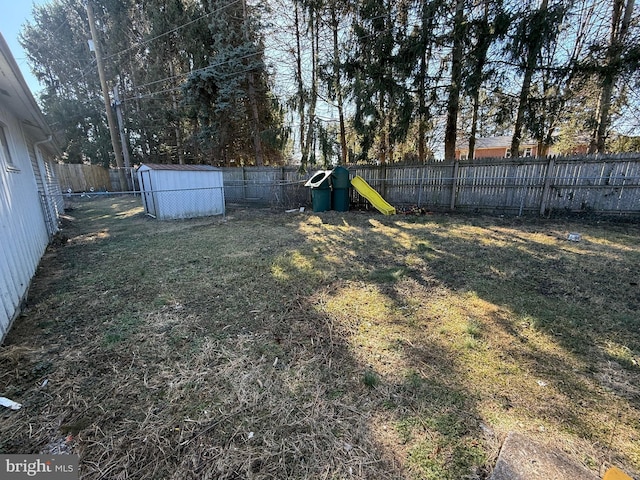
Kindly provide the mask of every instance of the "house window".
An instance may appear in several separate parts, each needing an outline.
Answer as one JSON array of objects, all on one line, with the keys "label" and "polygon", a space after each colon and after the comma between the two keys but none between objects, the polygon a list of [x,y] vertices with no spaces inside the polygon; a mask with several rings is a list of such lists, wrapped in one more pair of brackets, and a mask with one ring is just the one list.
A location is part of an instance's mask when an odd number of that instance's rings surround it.
[{"label": "house window", "polygon": [[6,126],[0,122],[0,158],[3,162],[8,170],[18,171],[18,168],[14,165],[9,148],[8,140],[6,130]]},{"label": "house window", "polygon": [[461,160],[467,160],[468,158],[468,154],[466,153],[462,153],[461,152],[459,160],[460,159]]},{"label": "house window", "polygon": [[524,157],[531,157],[532,155],[532,148],[530,147],[526,148],[525,147],[524,153]]},{"label": "house window", "polygon": [[505,155],[506,158],[511,158],[512,154],[511,156],[511,149],[507,149]]}]

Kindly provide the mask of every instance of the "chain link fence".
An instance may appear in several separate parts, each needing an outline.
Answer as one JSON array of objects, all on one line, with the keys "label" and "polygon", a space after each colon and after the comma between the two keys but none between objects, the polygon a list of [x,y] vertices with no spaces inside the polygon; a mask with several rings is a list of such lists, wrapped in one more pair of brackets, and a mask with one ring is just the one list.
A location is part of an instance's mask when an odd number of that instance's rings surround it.
[{"label": "chain link fence", "polygon": [[290,181],[270,181],[269,179],[257,180],[225,179],[224,189],[227,202],[231,203],[247,205],[260,205],[286,209],[309,205],[310,203],[310,189],[303,186],[306,180]]},{"label": "chain link fence", "polygon": [[146,190],[140,193],[141,200],[146,214],[161,220],[167,220],[219,215],[225,215],[225,196],[224,187],[203,187],[199,188],[154,190]]},{"label": "chain link fence", "polygon": [[89,203],[94,200],[109,198],[128,198],[137,200],[145,213],[151,217],[163,220],[183,219],[219,215],[224,216],[226,212],[225,203],[225,193],[223,187],[207,187],[205,188],[175,189],[156,190],[141,192],[137,191],[127,192],[113,192],[89,190],[85,192],[76,193],[68,192],[63,195],[65,202],[65,210],[72,209],[82,204]]}]

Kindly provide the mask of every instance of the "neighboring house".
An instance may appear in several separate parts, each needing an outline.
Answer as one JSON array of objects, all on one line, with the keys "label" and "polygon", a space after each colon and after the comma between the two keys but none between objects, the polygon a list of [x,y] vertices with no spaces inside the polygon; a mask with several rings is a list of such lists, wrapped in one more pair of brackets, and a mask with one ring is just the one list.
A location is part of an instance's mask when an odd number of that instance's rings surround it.
[{"label": "neighboring house", "polygon": [[52,133],[31,93],[7,44],[0,33],[0,342],[3,340],[12,323],[20,312],[20,308],[40,260],[50,240],[58,230],[58,216],[63,210],[62,195],[56,181],[50,161],[57,152]]},{"label": "neighboring house", "polygon": [[[511,146],[512,136],[497,136],[499,137],[477,138],[476,140],[474,158],[508,158],[512,157],[511,152]],[[525,157],[537,156],[538,150],[538,145],[536,141],[530,140],[523,140],[520,145],[521,155]],[[469,158],[468,140],[464,140],[463,142],[459,142],[456,148],[456,159],[465,160]]]},{"label": "neighboring house", "polygon": [[[511,148],[512,136],[502,136],[482,138],[477,138],[475,146],[474,158],[478,159],[483,158],[512,158]],[[526,139],[520,142],[519,157],[537,157],[539,154],[537,141],[530,139]],[[455,154],[456,159],[461,160],[465,160],[469,158],[469,142],[467,138],[457,143]],[[572,154],[587,154],[589,143],[589,139],[582,136],[578,136]],[[552,145],[544,155],[556,155],[559,153]]]}]

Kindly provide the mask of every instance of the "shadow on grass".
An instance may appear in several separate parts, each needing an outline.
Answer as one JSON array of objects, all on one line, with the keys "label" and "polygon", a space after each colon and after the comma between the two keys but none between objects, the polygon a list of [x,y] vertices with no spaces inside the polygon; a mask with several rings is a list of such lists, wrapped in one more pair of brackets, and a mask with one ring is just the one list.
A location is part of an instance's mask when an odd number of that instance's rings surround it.
[{"label": "shadow on grass", "polygon": [[[12,330],[0,354],[0,362],[8,373],[2,377],[1,387],[25,405],[19,413],[3,415],[1,452],[6,453],[50,451],[55,448],[80,453],[82,478],[344,478],[403,478],[402,469],[392,454],[385,451],[370,430],[370,387],[361,382],[362,367],[353,357],[333,323],[313,309],[307,300],[322,279],[303,280],[307,273],[286,279],[275,268],[284,259],[303,261],[294,248],[307,242],[287,217],[266,215],[259,221],[239,213],[236,218],[158,223],[139,215],[119,216],[111,203],[101,201],[77,206],[68,245],[49,254],[36,277],[28,310]],[[124,200],[121,209],[130,209],[131,202]]]},{"label": "shadow on grass", "polygon": [[[481,478],[488,472],[503,433],[512,428],[548,432],[607,445],[615,412],[601,409],[614,398],[617,409],[626,408],[624,437],[638,433],[629,427],[637,398],[617,399],[599,387],[598,359],[608,360],[601,343],[622,344],[637,353],[637,334],[623,332],[628,308],[620,308],[607,328],[596,317],[610,311],[596,282],[606,267],[589,266],[590,288],[583,287],[576,302],[575,279],[584,267],[576,258],[603,257],[613,249],[623,258],[635,248],[624,233],[601,250],[560,243],[555,223],[548,238],[524,225],[501,225],[445,216],[415,221],[364,214],[287,215],[237,210],[222,218],[159,223],[135,212],[136,201],[100,201],[78,206],[68,245],[48,256],[34,283],[29,309],[10,334],[0,358],[9,373],[1,384],[27,408],[4,420],[3,452],[45,451],[58,441],[81,454],[83,478],[341,478]],[[626,443],[616,445],[618,457],[633,464],[635,452]],[[611,290],[607,297],[622,303],[625,294]],[[612,263],[616,276],[625,273],[623,263]],[[34,435],[28,425],[41,425]],[[547,223],[534,227],[549,232]]]},{"label": "shadow on grass", "polygon": [[[637,225],[604,223],[571,225],[535,220],[531,221],[443,216],[433,219],[374,217],[359,221],[353,216],[338,219],[328,215],[323,220],[337,228],[349,222],[357,223],[348,248],[357,249],[366,236],[367,246],[358,257],[362,281],[376,283],[397,309],[406,309],[418,293],[420,308],[427,310],[431,327],[413,319],[413,331],[403,333],[410,343],[425,343],[420,328],[431,328],[432,332],[462,337],[461,341],[446,341],[436,364],[457,361],[469,373],[455,376],[469,398],[477,398],[476,421],[496,425],[499,429],[520,428],[557,437],[559,447],[567,437],[576,442],[579,458],[593,468],[613,458],[632,469],[638,469],[640,454],[634,441],[638,431],[635,422],[640,404],[638,353],[640,349],[637,311],[640,303],[637,287],[637,273],[631,266],[639,261],[640,247],[637,241]],[[447,289],[451,306],[444,316],[459,317],[457,327],[447,325],[432,305],[440,288]],[[582,243],[567,242],[566,234],[577,227],[584,229]],[[328,252],[342,248],[328,236],[324,241]],[[469,298],[469,308],[450,300]],[[420,290],[437,294],[420,296]],[[406,286],[414,281],[420,288]],[[438,371],[442,378],[450,372]]]}]

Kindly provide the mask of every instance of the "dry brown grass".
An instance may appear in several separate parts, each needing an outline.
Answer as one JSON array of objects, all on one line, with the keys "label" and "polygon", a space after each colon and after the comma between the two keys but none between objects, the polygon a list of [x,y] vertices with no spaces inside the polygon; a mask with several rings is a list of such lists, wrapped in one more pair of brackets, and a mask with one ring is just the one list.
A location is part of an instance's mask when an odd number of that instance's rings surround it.
[{"label": "dry brown grass", "polygon": [[[559,447],[594,470],[612,462],[632,472],[640,470],[639,379],[640,336],[638,327],[640,243],[637,225],[629,222],[519,219],[438,215],[423,217],[383,217],[366,213],[283,214],[265,210],[231,209],[229,217],[162,223],[144,217],[135,199],[118,198],[78,203],[65,228],[68,244],[48,250],[33,284],[28,306],[0,350],[0,393],[24,404],[22,411],[2,413],[0,452],[79,452],[83,479],[439,478],[484,478],[490,470],[505,434],[516,429]],[[565,240],[568,231],[579,231],[584,239],[577,244]]]}]

